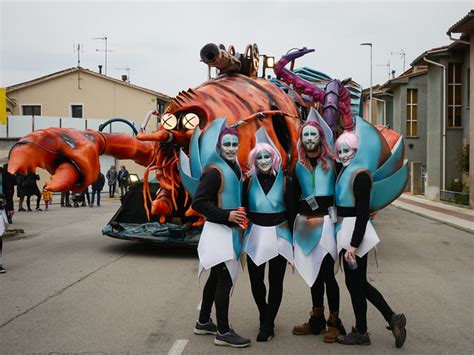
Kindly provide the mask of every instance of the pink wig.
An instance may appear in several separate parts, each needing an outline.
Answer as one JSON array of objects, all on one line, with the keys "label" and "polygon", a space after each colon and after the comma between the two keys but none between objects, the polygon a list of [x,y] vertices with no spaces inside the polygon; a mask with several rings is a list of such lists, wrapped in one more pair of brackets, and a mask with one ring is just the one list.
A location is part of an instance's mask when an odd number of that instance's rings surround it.
[{"label": "pink wig", "polygon": [[324,170],[329,170],[327,158],[333,159],[331,149],[326,140],[325,134],[320,124],[312,120],[308,121],[302,126],[298,143],[298,148],[297,146],[300,161],[308,170],[312,171],[313,169],[309,161],[306,151],[302,142],[302,137],[303,129],[308,126],[313,126],[318,130],[320,137],[319,154],[317,158],[317,163],[322,165]]},{"label": "pink wig", "polygon": [[359,136],[353,131],[344,131],[339,137],[336,142],[335,145],[335,152],[336,160],[339,161],[338,154],[339,149],[341,145],[345,145],[350,148],[354,150],[357,150],[359,146]]},{"label": "pink wig", "polygon": [[281,159],[279,155],[271,145],[267,143],[258,143],[252,150],[249,155],[248,160],[249,166],[250,164],[250,169],[248,173],[248,177],[255,173],[256,169],[256,158],[259,153],[266,150],[271,156],[273,160],[272,167],[272,171],[275,175],[279,171],[281,162]]}]

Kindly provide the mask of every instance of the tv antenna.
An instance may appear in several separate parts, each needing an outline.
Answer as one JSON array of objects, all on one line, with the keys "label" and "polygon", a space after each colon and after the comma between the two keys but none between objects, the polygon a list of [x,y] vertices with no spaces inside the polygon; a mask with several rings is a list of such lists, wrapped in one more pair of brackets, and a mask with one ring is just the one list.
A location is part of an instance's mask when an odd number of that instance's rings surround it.
[{"label": "tv antenna", "polygon": [[405,72],[405,60],[406,54],[402,48],[399,52],[395,52],[393,51],[392,50],[391,55],[397,54],[400,55],[400,58],[403,58],[403,72]]},{"label": "tv antenna", "polygon": [[390,80],[390,73],[391,75],[390,68],[390,59],[389,57],[388,62],[387,64],[380,64],[376,66],[382,66],[387,67],[388,73],[388,80]]},{"label": "tv antenna", "polygon": [[93,38],[91,39],[99,40],[103,40],[105,43],[105,49],[96,49],[97,52],[104,52],[105,54],[105,61],[104,70],[104,74],[107,75],[107,53],[110,52],[115,52],[115,50],[109,50],[107,46],[107,42],[108,40],[107,36],[104,35],[103,37],[99,37]]},{"label": "tv antenna", "polygon": [[[127,78],[126,80],[129,84],[130,82],[130,72],[131,70],[129,66],[121,68],[114,68],[117,70],[125,70],[127,73]],[[122,75],[122,79],[123,81],[123,77]]]},{"label": "tv antenna", "polygon": [[80,69],[79,71],[80,65],[80,54],[83,53],[83,45],[78,43],[79,44],[73,44],[73,51],[76,52],[77,50],[77,65],[78,71],[77,69],[78,75],[78,89],[81,89],[81,81],[82,79],[80,75]]},{"label": "tv antenna", "polygon": [[80,67],[80,54],[83,53],[83,45],[78,43],[79,44],[73,44],[73,51],[76,52],[77,52],[77,66]]}]

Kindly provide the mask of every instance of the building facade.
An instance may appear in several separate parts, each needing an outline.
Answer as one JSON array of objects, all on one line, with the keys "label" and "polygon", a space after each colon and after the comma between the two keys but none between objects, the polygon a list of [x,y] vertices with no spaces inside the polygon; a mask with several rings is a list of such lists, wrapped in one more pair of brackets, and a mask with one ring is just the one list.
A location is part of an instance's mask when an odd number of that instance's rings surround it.
[{"label": "building facade", "polygon": [[[80,129],[92,128],[97,130],[98,124],[112,118],[126,118],[139,128],[147,112],[154,110],[163,112],[171,98],[165,94],[131,84],[125,81],[118,80],[90,70],[79,67],[75,67],[58,72],[20,84],[6,88],[7,102],[7,114],[10,121],[10,132],[8,126],[2,131],[3,139],[1,146],[3,157],[7,154],[9,149],[19,137],[15,137],[13,124],[15,119],[19,122],[24,116],[30,128],[33,121],[33,129],[42,128],[46,126],[78,127]],[[142,177],[145,168],[135,164],[132,160],[117,161],[111,157],[101,157],[101,170],[105,171],[112,165],[125,165],[130,172],[136,173]],[[147,126],[147,131],[154,131],[157,127],[157,120],[151,120]],[[132,133],[131,129],[127,128],[124,132]],[[42,177],[47,178],[47,173],[41,173]],[[76,125],[69,125],[76,120]]]}]

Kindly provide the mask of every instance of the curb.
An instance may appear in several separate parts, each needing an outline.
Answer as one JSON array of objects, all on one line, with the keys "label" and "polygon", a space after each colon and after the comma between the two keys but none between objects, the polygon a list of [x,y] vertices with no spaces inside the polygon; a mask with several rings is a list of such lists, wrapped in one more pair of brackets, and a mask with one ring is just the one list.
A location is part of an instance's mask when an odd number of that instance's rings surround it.
[{"label": "curb", "polygon": [[422,217],[436,221],[450,226],[463,231],[474,235],[474,229],[470,229],[451,222],[445,221],[431,215],[415,211],[407,207],[400,205],[391,203],[393,204],[391,205],[397,208],[417,215]]}]

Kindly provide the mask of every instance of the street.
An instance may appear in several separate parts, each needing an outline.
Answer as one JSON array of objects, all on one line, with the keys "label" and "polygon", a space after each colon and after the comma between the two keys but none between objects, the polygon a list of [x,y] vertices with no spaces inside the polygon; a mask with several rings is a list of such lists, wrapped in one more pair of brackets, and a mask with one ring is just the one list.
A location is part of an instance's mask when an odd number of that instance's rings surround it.
[{"label": "street", "polygon": [[[393,207],[388,207],[377,215],[374,224],[381,239],[377,252],[378,268],[372,252],[369,257],[369,279],[382,293],[395,312],[407,315],[407,340],[403,348],[397,349],[382,317],[371,304],[368,308],[368,323],[372,344],[366,348],[323,343],[322,336],[295,336],[291,334],[292,327],[308,319],[311,306],[310,292],[300,276],[288,265],[282,304],[276,320],[275,338],[267,343],[255,343],[258,327],[258,313],[251,294],[247,271],[241,272],[231,299],[230,324],[240,335],[252,338],[252,346],[242,351],[213,345],[213,336],[195,336],[192,331],[197,318],[201,292],[197,278],[197,253],[193,250],[175,249],[114,239],[101,235],[101,229],[108,222],[119,206],[117,201],[105,200],[101,208],[61,208],[55,203],[50,211],[15,213],[13,228],[23,228],[27,235],[6,240],[4,244],[4,263],[7,273],[0,276],[0,354],[28,353],[217,353],[287,354],[298,353],[363,353],[376,354],[407,353],[468,354],[473,350],[474,235]],[[354,322],[349,296],[343,280],[343,274],[339,271],[337,278],[341,291],[341,317],[348,332]],[[201,288],[207,277],[201,277]]]}]

